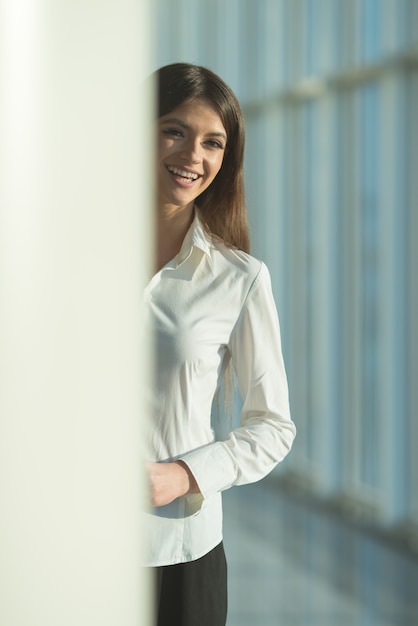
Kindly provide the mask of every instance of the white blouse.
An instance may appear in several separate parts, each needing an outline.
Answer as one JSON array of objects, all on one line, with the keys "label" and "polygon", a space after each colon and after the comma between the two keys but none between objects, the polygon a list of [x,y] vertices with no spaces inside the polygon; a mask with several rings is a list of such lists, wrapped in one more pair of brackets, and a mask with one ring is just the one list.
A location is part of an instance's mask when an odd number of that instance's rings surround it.
[{"label": "white blouse", "polygon": [[[155,387],[152,391],[152,410],[147,441],[148,460],[166,462],[180,459],[186,463],[195,477],[201,493],[184,496],[165,506],[155,508],[146,513],[149,551],[146,566],[167,565],[194,560],[206,554],[222,540],[222,515],[221,492],[229,487],[256,481],[267,475],[290,450],[296,431],[290,416],[286,375],[282,357],[279,323],[267,268],[263,263],[243,252],[227,246],[207,233],[197,214],[178,255],[153,277],[144,293],[146,310],[155,345]],[[232,360],[243,402],[240,424],[224,441],[216,441],[211,425],[212,403],[230,358]]]}]

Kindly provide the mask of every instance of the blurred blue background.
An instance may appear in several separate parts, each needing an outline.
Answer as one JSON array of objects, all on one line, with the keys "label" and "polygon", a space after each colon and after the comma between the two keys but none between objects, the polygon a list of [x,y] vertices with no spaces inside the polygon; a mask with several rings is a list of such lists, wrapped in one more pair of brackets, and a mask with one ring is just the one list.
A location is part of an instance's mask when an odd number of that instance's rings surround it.
[{"label": "blurred blue background", "polygon": [[417,331],[418,143],[418,0],[157,0],[156,7],[157,33],[155,67],[179,60],[206,65],[223,77],[236,93],[244,111],[247,132],[246,181],[253,254],[268,264],[281,322],[284,354],[288,372],[292,413],[299,432],[290,455],[267,480],[225,493],[225,538],[230,574],[230,605],[228,626],[288,625],[407,626],[418,625],[418,335]]}]

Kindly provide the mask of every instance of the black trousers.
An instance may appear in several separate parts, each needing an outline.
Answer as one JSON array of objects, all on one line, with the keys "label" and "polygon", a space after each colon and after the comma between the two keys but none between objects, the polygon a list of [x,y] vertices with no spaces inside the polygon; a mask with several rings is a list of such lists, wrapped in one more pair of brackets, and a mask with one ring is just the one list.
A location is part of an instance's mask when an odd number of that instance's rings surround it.
[{"label": "black trousers", "polygon": [[217,547],[201,558],[190,562],[154,568],[155,572],[156,604],[156,626],[225,626],[227,610],[227,569],[223,543],[220,543]]}]

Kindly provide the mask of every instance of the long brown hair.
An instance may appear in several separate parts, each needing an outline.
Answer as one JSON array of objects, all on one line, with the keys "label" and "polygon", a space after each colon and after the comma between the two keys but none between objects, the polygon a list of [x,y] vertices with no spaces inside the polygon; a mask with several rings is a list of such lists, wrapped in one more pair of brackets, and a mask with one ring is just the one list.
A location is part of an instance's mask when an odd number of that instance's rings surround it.
[{"label": "long brown hair", "polygon": [[158,117],[166,115],[185,102],[204,99],[210,102],[220,115],[227,134],[227,144],[221,169],[209,187],[195,200],[210,231],[219,237],[227,244],[249,252],[249,237],[245,199],[243,171],[245,132],[242,112],[236,96],[224,81],[212,71],[204,67],[186,63],[177,63],[161,67],[156,73],[157,81]]}]

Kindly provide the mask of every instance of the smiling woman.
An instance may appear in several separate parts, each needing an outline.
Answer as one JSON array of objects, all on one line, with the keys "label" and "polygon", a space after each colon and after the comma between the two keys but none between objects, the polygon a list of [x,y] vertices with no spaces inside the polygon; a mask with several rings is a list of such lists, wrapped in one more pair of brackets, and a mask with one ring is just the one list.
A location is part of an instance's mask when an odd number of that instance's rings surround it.
[{"label": "smiling woman", "polygon": [[200,99],[182,104],[169,114],[160,118],[159,123],[158,168],[158,197],[159,209],[166,217],[183,211],[185,220],[191,221],[195,199],[208,188],[221,168],[227,139],[226,131],[219,113],[208,101]]},{"label": "smiling woman", "polygon": [[[225,626],[227,605],[226,564],[222,540],[222,491],[236,485],[257,481],[270,472],[289,452],[296,430],[290,416],[286,376],[282,357],[279,324],[266,266],[248,254],[248,234],[243,182],[244,127],[239,104],[228,86],[208,69],[186,64],[176,64],[161,69],[157,74],[159,94],[158,139],[156,172],[157,250],[155,273],[146,289],[145,300],[155,347],[155,387],[152,394],[153,412],[148,437],[148,472],[150,496],[148,565],[154,568],[157,594],[156,614],[158,626]],[[240,427],[232,431],[224,441],[215,441],[211,426],[213,400],[228,366],[234,368],[243,401]]]}]

